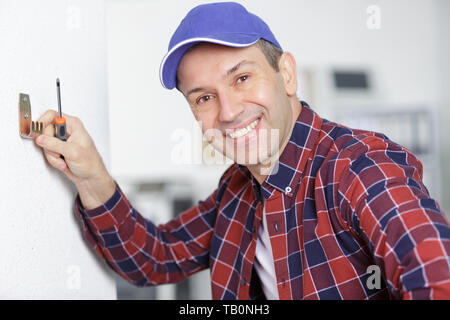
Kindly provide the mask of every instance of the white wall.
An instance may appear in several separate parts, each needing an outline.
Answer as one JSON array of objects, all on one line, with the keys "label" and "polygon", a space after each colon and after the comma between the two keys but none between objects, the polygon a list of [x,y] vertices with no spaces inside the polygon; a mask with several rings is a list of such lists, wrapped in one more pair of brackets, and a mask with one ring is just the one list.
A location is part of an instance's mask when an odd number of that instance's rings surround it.
[{"label": "white wall", "polygon": [[58,76],[61,80],[63,112],[81,117],[109,167],[108,124],[104,23],[104,2],[99,0],[73,1],[48,0],[44,1],[0,0],[0,134],[2,138],[0,144],[0,214],[1,220],[0,243],[0,299],[115,299],[116,295],[114,280],[109,269],[88,246],[82,236],[80,227],[73,210],[73,204],[76,193],[71,183],[61,174],[47,164],[40,149],[35,146],[33,141],[20,138],[18,126],[18,96],[20,91],[30,95],[33,120],[37,119],[44,111],[57,106],[55,81]]}]

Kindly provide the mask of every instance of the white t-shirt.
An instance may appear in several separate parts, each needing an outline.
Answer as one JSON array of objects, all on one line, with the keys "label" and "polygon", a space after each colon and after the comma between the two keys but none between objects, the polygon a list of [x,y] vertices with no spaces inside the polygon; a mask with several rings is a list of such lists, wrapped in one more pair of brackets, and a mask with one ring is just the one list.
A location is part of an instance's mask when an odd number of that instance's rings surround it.
[{"label": "white t-shirt", "polygon": [[266,218],[265,209],[263,211],[263,216],[258,233],[258,237],[255,254],[255,268],[258,275],[260,279],[262,288],[267,300],[277,300],[279,299],[273,256],[270,241],[269,235],[267,231],[267,222]]}]

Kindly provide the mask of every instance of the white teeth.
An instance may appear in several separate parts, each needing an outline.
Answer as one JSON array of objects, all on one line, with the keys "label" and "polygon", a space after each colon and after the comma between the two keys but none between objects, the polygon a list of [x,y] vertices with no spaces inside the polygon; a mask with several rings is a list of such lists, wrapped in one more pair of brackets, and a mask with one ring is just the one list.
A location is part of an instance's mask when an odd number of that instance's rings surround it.
[{"label": "white teeth", "polygon": [[228,136],[234,139],[241,137],[245,135],[249,132],[253,130],[257,125],[260,119],[257,119],[251,123],[246,127],[236,130],[233,132],[228,134]]}]

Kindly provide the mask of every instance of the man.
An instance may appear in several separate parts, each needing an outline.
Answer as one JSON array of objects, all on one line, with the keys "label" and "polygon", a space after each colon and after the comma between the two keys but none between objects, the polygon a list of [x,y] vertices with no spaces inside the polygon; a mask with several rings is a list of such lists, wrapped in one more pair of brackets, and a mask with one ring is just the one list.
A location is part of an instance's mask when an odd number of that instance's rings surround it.
[{"label": "man", "polygon": [[136,211],[106,169],[92,141],[79,119],[67,116],[69,138],[65,143],[53,137],[54,111],[49,111],[38,120],[45,123],[45,133],[36,140],[51,165],[64,172],[77,188],[76,208],[84,227],[85,236],[103,259],[121,276],[137,286],[177,282],[198,271],[210,268],[213,299],[450,299],[450,226],[439,206],[430,196],[422,182],[422,165],[409,151],[380,134],[347,128],[320,118],[306,103],[298,100],[295,58],[290,53],[284,52],[267,25],[236,2],[200,5],[189,12],[173,35],[168,52],[161,63],[160,76],[163,85],[169,89],[176,87],[185,97],[197,120],[215,148],[235,161],[222,176],[216,190],[204,201],[165,224],[157,226]]}]

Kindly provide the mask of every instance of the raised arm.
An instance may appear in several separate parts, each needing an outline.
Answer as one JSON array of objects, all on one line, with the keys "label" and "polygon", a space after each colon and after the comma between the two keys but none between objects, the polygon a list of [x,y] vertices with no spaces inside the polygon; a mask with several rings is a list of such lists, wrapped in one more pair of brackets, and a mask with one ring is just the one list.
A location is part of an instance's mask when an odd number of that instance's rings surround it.
[{"label": "raised arm", "polygon": [[373,137],[368,139],[366,146],[355,150],[343,152],[339,157],[348,164],[341,174],[336,195],[341,216],[351,229],[365,240],[370,248],[377,264],[383,272],[392,295],[397,298],[406,299],[450,299],[450,227],[448,221],[436,201],[432,199],[422,182],[422,165],[411,153],[397,145]]}]

